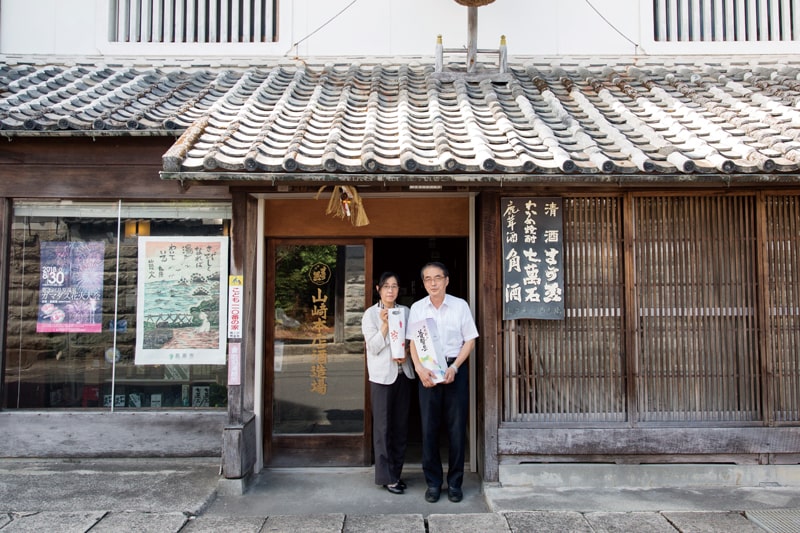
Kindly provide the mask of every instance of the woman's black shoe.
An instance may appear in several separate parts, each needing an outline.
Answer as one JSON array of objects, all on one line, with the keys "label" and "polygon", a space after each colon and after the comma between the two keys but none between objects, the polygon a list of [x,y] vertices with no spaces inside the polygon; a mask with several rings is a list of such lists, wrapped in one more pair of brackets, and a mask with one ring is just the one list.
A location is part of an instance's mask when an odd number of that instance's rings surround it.
[{"label": "woman's black shoe", "polygon": [[404,490],[408,487],[407,486],[404,480],[400,479],[394,484],[398,487],[403,490]]},{"label": "woman's black shoe", "polygon": [[388,491],[393,494],[403,494],[404,491],[402,487],[400,487],[398,482],[395,483],[390,485],[384,485],[383,487]]}]

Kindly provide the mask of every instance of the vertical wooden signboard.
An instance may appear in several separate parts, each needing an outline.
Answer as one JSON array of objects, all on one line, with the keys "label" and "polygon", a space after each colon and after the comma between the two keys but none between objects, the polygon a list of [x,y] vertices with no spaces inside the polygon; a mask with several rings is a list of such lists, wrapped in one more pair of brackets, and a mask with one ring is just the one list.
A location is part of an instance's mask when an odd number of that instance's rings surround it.
[{"label": "vertical wooden signboard", "polygon": [[562,199],[555,197],[527,197],[523,198],[505,198],[501,200],[503,256],[503,320],[524,319],[563,319],[565,315],[563,293],[564,286],[562,237],[563,233]]}]

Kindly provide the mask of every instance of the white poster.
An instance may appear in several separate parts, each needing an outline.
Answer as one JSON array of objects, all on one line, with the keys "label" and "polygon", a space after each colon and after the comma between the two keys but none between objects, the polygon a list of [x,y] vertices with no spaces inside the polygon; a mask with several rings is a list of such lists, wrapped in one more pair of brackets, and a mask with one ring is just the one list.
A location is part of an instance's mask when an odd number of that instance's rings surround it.
[{"label": "white poster", "polygon": [[137,324],[135,365],[149,364],[226,364],[226,324],[228,245],[228,237],[139,237],[138,266]]}]

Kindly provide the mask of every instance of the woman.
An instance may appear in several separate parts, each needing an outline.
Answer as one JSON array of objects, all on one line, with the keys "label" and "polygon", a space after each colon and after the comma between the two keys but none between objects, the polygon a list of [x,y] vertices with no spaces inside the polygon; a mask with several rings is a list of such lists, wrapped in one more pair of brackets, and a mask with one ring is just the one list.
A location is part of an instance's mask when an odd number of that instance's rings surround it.
[{"label": "woman", "polygon": [[[365,311],[362,320],[362,331],[365,338],[373,420],[373,443],[375,458],[375,483],[382,486],[392,494],[402,494],[407,485],[401,478],[407,444],[408,424],[408,412],[412,381],[415,377],[411,358],[407,356],[407,345],[405,341],[405,330],[409,309],[396,303],[399,292],[399,277],[391,272],[385,272],[381,276],[376,287],[380,300]],[[390,312],[394,317],[390,322]]]}]

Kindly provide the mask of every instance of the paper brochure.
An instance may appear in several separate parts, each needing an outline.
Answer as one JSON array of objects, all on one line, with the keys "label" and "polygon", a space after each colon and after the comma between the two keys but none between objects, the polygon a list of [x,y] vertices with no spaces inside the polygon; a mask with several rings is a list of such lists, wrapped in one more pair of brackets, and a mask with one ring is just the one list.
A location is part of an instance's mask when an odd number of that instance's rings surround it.
[{"label": "paper brochure", "polygon": [[409,328],[412,333],[412,337],[420,363],[426,368],[434,372],[434,382],[439,383],[443,381],[447,367],[444,355],[438,346],[439,342],[438,330],[435,322],[432,318],[428,318],[410,325]]},{"label": "paper brochure", "polygon": [[400,308],[387,309],[388,315],[389,338],[391,354],[392,358],[396,360],[401,360],[405,359],[405,337],[406,335],[404,311]]}]

